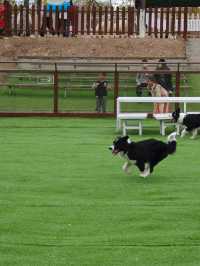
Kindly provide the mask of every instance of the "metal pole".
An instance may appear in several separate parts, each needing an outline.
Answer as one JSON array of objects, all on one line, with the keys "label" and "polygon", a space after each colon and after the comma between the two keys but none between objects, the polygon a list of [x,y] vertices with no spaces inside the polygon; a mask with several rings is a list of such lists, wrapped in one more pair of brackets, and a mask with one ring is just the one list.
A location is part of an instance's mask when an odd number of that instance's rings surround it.
[{"label": "metal pole", "polygon": [[115,64],[114,80],[114,112],[116,117],[117,109],[117,100],[119,93],[119,73],[117,69],[117,64]]},{"label": "metal pole", "polygon": [[53,110],[55,114],[56,113],[58,112],[58,75],[57,68],[57,64],[55,64],[54,80],[54,98],[53,96],[54,100],[54,104],[53,108],[54,106]]}]

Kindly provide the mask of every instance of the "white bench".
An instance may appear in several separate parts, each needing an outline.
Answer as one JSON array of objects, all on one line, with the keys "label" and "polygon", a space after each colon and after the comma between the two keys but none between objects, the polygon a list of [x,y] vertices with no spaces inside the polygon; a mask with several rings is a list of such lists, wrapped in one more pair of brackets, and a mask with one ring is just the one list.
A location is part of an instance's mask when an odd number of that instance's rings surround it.
[{"label": "white bench", "polygon": [[[200,97],[118,97],[117,100],[117,105],[116,126],[117,130],[121,129],[122,127],[123,133],[124,134],[126,134],[126,130],[129,129],[138,129],[140,136],[142,133],[142,122],[148,115],[148,113],[125,112],[121,112],[121,103],[167,103],[165,102],[172,103],[183,103],[184,107],[184,112],[180,115],[183,115],[187,113],[187,103],[200,103]],[[170,124],[170,126],[175,123],[172,123],[172,118],[171,113],[166,113],[162,114],[154,114],[153,116],[160,124],[160,131],[161,135],[165,135],[165,130]],[[132,120],[137,121],[138,125],[130,126],[129,126],[127,121],[128,121]],[[180,129],[181,128],[177,127],[177,133],[179,134]]]},{"label": "white bench", "polygon": [[[121,122],[122,120],[123,135],[125,136],[128,129],[133,129],[138,130],[140,136],[141,134],[142,136],[142,121],[147,118],[148,113],[120,113],[118,119],[119,117],[119,123],[120,123],[119,127],[121,127]],[[134,124],[129,124],[130,120],[134,121]]]}]

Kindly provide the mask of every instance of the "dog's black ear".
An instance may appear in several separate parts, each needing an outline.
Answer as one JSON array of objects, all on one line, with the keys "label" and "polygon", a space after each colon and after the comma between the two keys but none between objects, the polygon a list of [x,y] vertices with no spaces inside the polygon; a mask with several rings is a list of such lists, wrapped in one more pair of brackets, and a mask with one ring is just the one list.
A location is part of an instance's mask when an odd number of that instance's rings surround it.
[{"label": "dog's black ear", "polygon": [[125,138],[123,139],[128,140],[129,138],[129,136],[127,135],[123,137]]}]

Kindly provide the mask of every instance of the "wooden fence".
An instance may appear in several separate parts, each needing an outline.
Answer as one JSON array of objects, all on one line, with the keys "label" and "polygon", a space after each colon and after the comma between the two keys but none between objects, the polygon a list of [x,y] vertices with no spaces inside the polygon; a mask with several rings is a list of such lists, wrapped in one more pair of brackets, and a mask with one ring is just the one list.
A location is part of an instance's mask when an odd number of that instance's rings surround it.
[{"label": "wooden fence", "polygon": [[[57,9],[55,13],[51,10],[53,9],[47,10],[47,6],[37,6],[26,7],[22,5],[19,6],[15,5],[13,6],[6,2],[5,25],[5,29],[4,34],[7,36],[26,36],[39,34],[39,35],[43,36],[47,34],[68,36],[87,35],[119,35],[135,36],[139,34],[139,28],[140,10],[133,7],[123,7],[114,9],[113,7],[84,7],[72,6],[66,11]],[[150,8],[146,9],[146,35],[162,38],[168,38],[170,35],[175,36],[181,36],[187,39],[188,27],[188,8],[178,8]]]}]

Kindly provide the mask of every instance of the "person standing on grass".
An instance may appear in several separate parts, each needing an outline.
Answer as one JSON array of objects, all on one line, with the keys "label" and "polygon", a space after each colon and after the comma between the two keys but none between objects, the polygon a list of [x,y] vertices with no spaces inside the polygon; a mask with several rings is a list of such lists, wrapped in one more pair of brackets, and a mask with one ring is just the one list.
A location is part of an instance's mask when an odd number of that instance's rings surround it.
[{"label": "person standing on grass", "polygon": [[97,81],[93,84],[93,88],[95,89],[96,103],[96,110],[97,112],[101,112],[105,113],[106,111],[106,107],[107,89],[108,83],[106,79],[106,73],[102,72],[104,73],[101,73]]},{"label": "person standing on grass", "polygon": [[[149,77],[148,83],[148,87],[151,93],[152,97],[168,97],[169,95],[168,91],[163,87],[159,84],[157,82],[155,78],[156,77]],[[156,113],[168,113],[169,111],[169,103],[154,103],[154,107],[153,111],[154,115]]]}]

